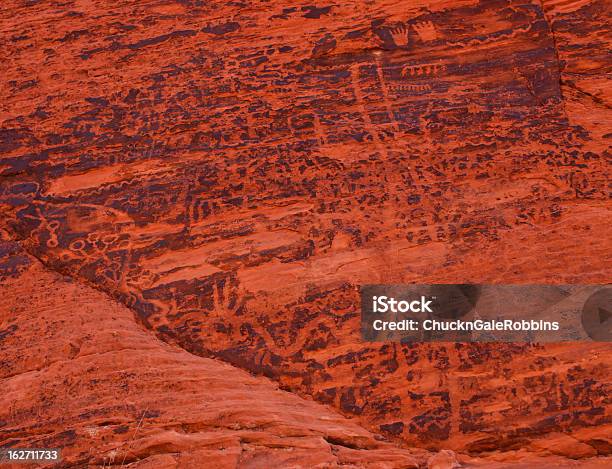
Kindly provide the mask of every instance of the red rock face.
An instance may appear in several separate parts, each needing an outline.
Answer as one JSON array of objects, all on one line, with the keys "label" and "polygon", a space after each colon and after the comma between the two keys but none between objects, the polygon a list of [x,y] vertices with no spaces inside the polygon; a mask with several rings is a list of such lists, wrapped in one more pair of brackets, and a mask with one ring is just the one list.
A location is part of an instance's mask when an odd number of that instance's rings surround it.
[{"label": "red rock face", "polygon": [[[364,344],[359,338],[358,287],[366,283],[606,283],[610,280],[609,124],[610,10],[603,1],[430,1],[410,2],[363,1],[315,5],[276,1],[264,3],[162,2],[70,4],[53,7],[11,1],[3,13],[5,87],[1,90],[0,227],[47,267],[108,294],[131,309],[143,326],[164,340],[201,357],[213,358],[277,381],[282,388],[333,407],[399,444],[485,455],[493,451],[523,450],[581,458],[602,456],[610,453],[610,345],[604,344],[529,345],[519,344]],[[20,270],[20,253],[6,267]]]},{"label": "red rock face", "polygon": [[357,460],[364,465],[415,468],[427,459],[427,452],[403,450],[381,441],[359,426],[324,407],[282,391],[268,379],[255,377],[219,361],[198,357],[163,343],[136,324],[130,310],[93,289],[46,270],[36,260],[25,255],[14,244],[0,241],[2,253],[0,299],[1,343],[0,378],[4,387],[0,402],[0,442],[21,447],[61,447],[64,465],[72,467],[105,467],[124,464],[133,467],[285,467],[346,466]]},{"label": "red rock face", "polygon": [[[106,467],[117,465],[139,468],[228,467],[250,468],[285,467],[449,468],[461,464],[465,468],[568,467],[569,462],[565,457],[507,453],[484,459],[472,458],[445,450],[433,455],[421,449],[401,449],[324,406],[280,390],[271,380],[251,375],[219,361],[196,356],[158,340],[147,330],[138,326],[130,310],[101,292],[45,268],[13,242],[0,239],[0,380],[3,392],[0,396],[0,442],[2,446],[25,447],[62,447],[62,467]],[[574,455],[590,456],[590,447],[560,433],[547,450],[560,454],[572,450]],[[604,469],[610,458],[586,458],[580,467]]]}]

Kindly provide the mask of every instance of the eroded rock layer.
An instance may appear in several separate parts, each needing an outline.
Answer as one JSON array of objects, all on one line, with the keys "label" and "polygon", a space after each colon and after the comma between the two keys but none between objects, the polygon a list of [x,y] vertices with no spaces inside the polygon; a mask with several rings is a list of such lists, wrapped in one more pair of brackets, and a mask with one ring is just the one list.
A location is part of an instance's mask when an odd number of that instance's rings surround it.
[{"label": "eroded rock layer", "polygon": [[2,10],[3,64],[0,207],[3,227],[46,266],[108,293],[136,312],[141,322],[163,339],[200,356],[216,358],[277,381],[285,389],[336,407],[368,428],[409,445],[460,450],[475,454],[524,448],[583,459],[610,453],[610,346],[603,344],[535,345],[363,344],[359,340],[358,287],[365,283],[445,282],[518,283],[607,283],[610,278],[609,130],[610,8],[604,1],[437,0],[408,2],[361,1],[315,4],[275,1],[265,2],[65,2],[52,8],[42,3],[11,2]]},{"label": "eroded rock layer", "polygon": [[254,377],[225,363],[195,356],[162,342],[136,324],[131,311],[102,293],[46,269],[12,243],[0,241],[0,381],[0,446],[61,448],[64,467],[180,467],[258,468],[273,467],[349,467],[358,460],[360,467],[415,467],[427,459],[427,452],[403,450],[381,441],[358,425],[320,405],[283,391],[267,379]]},{"label": "eroded rock layer", "polygon": [[[17,448],[32,447],[61,448],[61,467],[204,468],[363,468],[412,468],[447,469],[454,467],[498,469],[540,467],[548,469],[574,467],[604,469],[612,462],[610,458],[592,457],[591,446],[559,433],[546,447],[495,453],[491,458],[475,458],[445,450],[435,454],[419,449],[401,449],[387,442],[382,434],[373,434],[322,405],[279,390],[276,384],[265,378],[252,376],[225,363],[196,356],[157,340],[150,332],[137,325],[130,310],[104,294],[45,268],[14,243],[0,239],[0,382],[0,446]],[[561,455],[581,456],[580,463]],[[593,441],[605,446],[605,439]]]}]

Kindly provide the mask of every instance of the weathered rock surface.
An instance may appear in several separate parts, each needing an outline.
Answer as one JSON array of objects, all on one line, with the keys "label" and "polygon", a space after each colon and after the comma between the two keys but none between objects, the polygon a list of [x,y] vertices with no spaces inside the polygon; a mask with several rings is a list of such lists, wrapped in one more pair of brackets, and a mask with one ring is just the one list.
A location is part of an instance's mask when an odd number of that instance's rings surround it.
[{"label": "weathered rock surface", "polygon": [[372,345],[359,342],[358,285],[366,283],[438,282],[539,283],[605,283],[610,281],[609,193],[610,91],[610,8],[604,1],[435,0],[410,2],[364,1],[310,5],[291,2],[123,2],[68,2],[51,8],[44,3],[8,1],[1,14],[3,88],[0,92],[0,225],[49,268],[108,293],[136,312],[142,324],[163,339],[199,356],[219,359],[279,382],[282,388],[333,406],[346,415],[357,416],[362,425],[406,445],[482,454],[520,449],[585,459],[610,454],[610,346],[605,344],[532,345]]},{"label": "weathered rock surface", "polygon": [[225,363],[192,355],[179,348],[161,342],[135,322],[131,311],[102,293],[46,269],[11,243],[0,241],[0,399],[0,446],[33,447],[63,447],[64,464],[71,467],[108,467],[125,464],[131,467],[213,467],[224,468],[305,467],[361,467],[414,467],[427,456],[423,450],[407,451],[381,441],[358,425],[321,405],[287,393],[266,378],[252,376]]},{"label": "weathered rock surface", "polygon": [[134,321],[133,312],[100,292],[46,269],[12,242],[0,240],[0,388],[0,446],[18,447],[62,447],[62,467],[207,468],[290,468],[421,468],[434,469],[471,468],[574,467],[601,469],[612,463],[611,458],[593,458],[593,450],[579,463],[565,457],[536,457],[541,451],[501,454],[492,459],[472,458],[445,450],[433,455],[418,449],[401,449],[324,406],[280,390],[276,384],[266,378],[256,377],[219,361],[196,356],[160,341]]},{"label": "weathered rock surface", "polygon": [[461,466],[460,465],[454,452],[448,450],[444,450],[430,457],[427,462],[427,469],[455,469]]}]

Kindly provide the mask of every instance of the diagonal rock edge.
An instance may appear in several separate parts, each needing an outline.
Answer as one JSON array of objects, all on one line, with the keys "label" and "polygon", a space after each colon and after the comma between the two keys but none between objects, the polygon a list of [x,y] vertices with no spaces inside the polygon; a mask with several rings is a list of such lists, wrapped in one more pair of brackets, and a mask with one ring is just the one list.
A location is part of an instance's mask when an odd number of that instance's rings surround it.
[{"label": "diagonal rock edge", "polygon": [[[421,449],[401,449],[322,405],[279,389],[277,383],[214,360],[193,355],[162,341],[152,341],[151,331],[135,326],[134,313],[106,294],[70,277],[49,269],[4,235],[0,239],[0,365],[0,382],[4,391],[0,401],[0,446],[36,446],[61,447],[63,460],[59,467],[110,467],[118,464],[138,468],[197,467],[204,460],[216,466],[241,468],[282,467],[326,467],[447,468],[460,461],[465,468],[561,468],[574,464],[560,456],[543,457],[523,451],[492,454],[487,458],[476,458],[445,451],[435,455]],[[594,469],[607,468],[611,458],[589,458],[589,452],[579,467]],[[561,434],[557,444],[579,450],[580,442]]]},{"label": "diagonal rock edge", "polygon": [[[166,340],[172,340],[169,336],[165,335]],[[112,293],[116,294],[116,292],[113,292],[111,288],[110,290],[108,290]],[[203,349],[202,350],[207,353],[208,353],[208,351]],[[156,331],[159,335],[160,332],[156,330]],[[96,282],[91,282],[94,283]]]},{"label": "diagonal rock edge", "polygon": [[[427,451],[400,449],[323,406],[279,389],[275,383],[218,361],[196,356],[162,342],[153,342],[150,331],[135,327],[132,312],[103,293],[43,266],[7,239],[0,241],[0,299],[0,351],[0,378],[4,392],[0,400],[0,446],[46,446],[63,448],[63,467],[85,464],[94,467],[117,464],[153,464],[157,467],[193,463],[203,456],[223,467],[258,467],[280,464],[346,466],[352,461],[386,463],[393,467],[418,467],[428,458]],[[201,410],[200,401],[205,401],[206,412]],[[288,449],[294,453],[289,457],[284,454]]]}]

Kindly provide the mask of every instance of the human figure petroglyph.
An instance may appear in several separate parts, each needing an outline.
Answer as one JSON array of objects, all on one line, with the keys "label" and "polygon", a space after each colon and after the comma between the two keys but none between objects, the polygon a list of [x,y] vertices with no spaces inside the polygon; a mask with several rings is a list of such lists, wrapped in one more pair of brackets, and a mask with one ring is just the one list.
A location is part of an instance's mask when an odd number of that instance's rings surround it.
[{"label": "human figure petroglyph", "polygon": [[421,64],[417,65],[407,65],[402,68],[401,73],[401,77],[407,77],[424,76],[426,77],[435,76],[446,69],[446,65],[442,64]]}]

